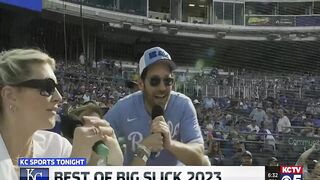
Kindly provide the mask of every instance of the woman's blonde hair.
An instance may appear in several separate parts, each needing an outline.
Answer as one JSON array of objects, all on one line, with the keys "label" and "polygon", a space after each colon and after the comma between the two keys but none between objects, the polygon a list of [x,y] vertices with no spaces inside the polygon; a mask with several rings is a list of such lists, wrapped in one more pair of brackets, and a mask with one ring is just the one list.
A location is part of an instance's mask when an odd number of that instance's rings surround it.
[{"label": "woman's blonde hair", "polygon": [[[0,53],[0,88],[6,85],[11,84],[17,84],[24,81],[28,80],[28,76],[29,78],[32,74],[33,72],[32,66],[36,64],[48,63],[52,68],[54,71],[55,69],[55,60],[47,55],[47,54],[38,50],[32,49],[11,49],[13,50],[5,51]],[[2,110],[2,104],[0,103],[0,113]],[[1,103],[2,102],[1,97],[0,96],[0,101]]]},{"label": "woman's blonde hair", "polygon": [[6,51],[1,53],[0,56],[0,85],[12,84],[16,84],[26,80],[32,75],[32,65],[42,63],[47,63],[51,66],[54,71],[55,69],[55,60],[44,53],[38,50],[32,49],[14,49],[12,50]]}]

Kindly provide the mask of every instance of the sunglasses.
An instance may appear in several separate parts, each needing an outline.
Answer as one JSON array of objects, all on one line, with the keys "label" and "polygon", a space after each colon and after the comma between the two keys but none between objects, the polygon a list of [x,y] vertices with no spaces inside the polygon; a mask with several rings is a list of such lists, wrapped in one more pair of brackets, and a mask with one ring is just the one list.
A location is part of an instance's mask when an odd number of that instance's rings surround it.
[{"label": "sunglasses", "polygon": [[166,86],[170,86],[173,85],[174,81],[174,78],[170,77],[165,78],[161,79],[160,77],[156,76],[152,77],[149,79],[149,81],[150,85],[154,87],[158,86],[161,82],[161,80],[163,81]]},{"label": "sunglasses", "polygon": [[58,86],[53,79],[49,78],[45,79],[33,79],[21,82],[22,83],[15,84],[11,86],[24,87],[32,88],[40,90],[40,95],[48,97],[54,94],[56,87],[58,90]]}]

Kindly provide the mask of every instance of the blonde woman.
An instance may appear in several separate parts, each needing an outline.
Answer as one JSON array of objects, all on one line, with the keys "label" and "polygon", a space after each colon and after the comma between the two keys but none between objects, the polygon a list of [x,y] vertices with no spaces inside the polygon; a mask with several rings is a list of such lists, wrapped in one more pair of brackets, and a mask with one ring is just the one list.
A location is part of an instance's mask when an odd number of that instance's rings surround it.
[{"label": "blonde woman", "polygon": [[94,143],[112,135],[113,131],[106,122],[97,118],[84,117],[87,127],[79,127],[75,129],[74,136],[73,146],[64,138],[57,134],[41,130],[54,128],[56,111],[58,110],[58,104],[62,99],[60,94],[57,90],[57,80],[54,73],[55,67],[55,60],[50,57],[46,54],[37,50],[29,49],[14,49],[0,54],[0,150],[0,179],[19,179],[17,163],[18,158],[23,157],[85,157],[89,161]]}]

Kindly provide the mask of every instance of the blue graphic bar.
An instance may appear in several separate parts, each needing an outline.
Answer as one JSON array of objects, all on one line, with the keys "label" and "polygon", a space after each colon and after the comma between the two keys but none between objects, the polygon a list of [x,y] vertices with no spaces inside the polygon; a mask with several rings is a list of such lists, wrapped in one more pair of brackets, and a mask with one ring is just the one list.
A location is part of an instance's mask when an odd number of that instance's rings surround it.
[{"label": "blue graphic bar", "polygon": [[86,158],[19,158],[18,165],[23,167],[28,166],[86,166]]},{"label": "blue graphic bar", "polygon": [[42,8],[42,0],[0,0],[0,4],[3,3],[10,5],[16,6],[19,7],[24,8],[35,11],[41,12]]}]

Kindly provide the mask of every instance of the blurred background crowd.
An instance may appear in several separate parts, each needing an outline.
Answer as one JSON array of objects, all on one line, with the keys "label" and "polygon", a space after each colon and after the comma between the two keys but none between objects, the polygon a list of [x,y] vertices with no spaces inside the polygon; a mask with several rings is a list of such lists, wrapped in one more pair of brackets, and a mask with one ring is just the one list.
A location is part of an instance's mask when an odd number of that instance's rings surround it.
[{"label": "blurred background crowd", "polygon": [[[193,101],[206,144],[206,152],[210,159],[212,165],[242,165],[245,157],[250,157],[252,165],[265,165],[275,161],[282,164],[295,164],[301,154],[312,147],[314,143],[320,143],[320,95],[319,76],[308,74],[267,74],[243,70],[237,71],[218,69],[213,68],[209,71],[201,70],[195,72],[192,67],[186,68],[181,67],[175,73],[175,85],[174,89],[188,95]],[[75,63],[67,66],[60,62],[58,63],[57,76],[64,99],[60,107],[59,116],[57,116],[57,125],[53,131],[59,132],[59,123],[63,115],[84,104],[94,102],[100,106],[104,113],[123,97],[138,90],[137,83],[138,78],[137,65],[133,64],[127,69],[128,65],[113,61],[104,60],[94,65],[83,65]],[[320,151],[316,148],[309,158],[311,164],[318,156]]]}]

